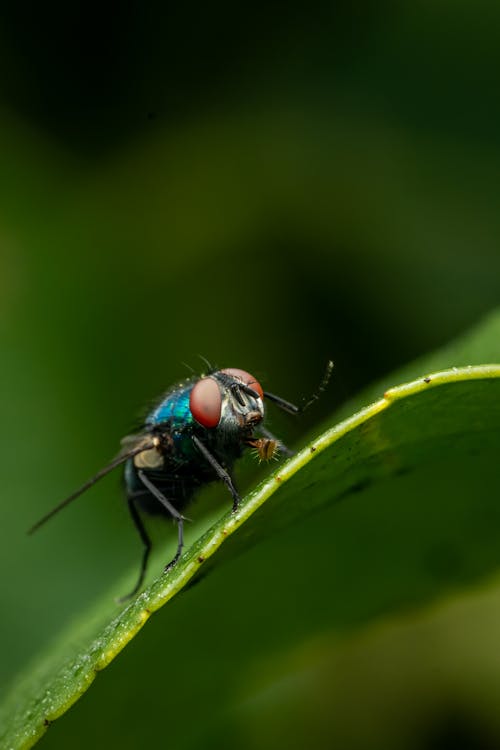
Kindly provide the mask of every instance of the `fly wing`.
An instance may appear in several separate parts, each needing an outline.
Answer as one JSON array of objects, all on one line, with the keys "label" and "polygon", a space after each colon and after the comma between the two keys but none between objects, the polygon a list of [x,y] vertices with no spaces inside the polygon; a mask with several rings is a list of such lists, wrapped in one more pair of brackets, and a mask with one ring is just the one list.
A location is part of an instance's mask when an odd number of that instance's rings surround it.
[{"label": "fly wing", "polygon": [[129,459],[144,453],[152,452],[159,455],[156,447],[157,443],[154,437],[141,435],[143,436],[130,436],[124,440],[128,441],[130,439],[133,441],[124,446],[122,440],[122,449],[116,458],[99,471],[79,488],[53,508],[45,515],[36,522],[28,531],[29,535],[33,533],[61,510],[79,497],[90,488],[99,480]]},{"label": "fly wing", "polygon": [[147,436],[143,434],[131,434],[122,438],[120,442],[121,446],[121,449],[117,457],[127,454],[132,450],[139,447],[144,442],[149,439],[150,443],[152,439],[151,436]]},{"label": "fly wing", "polygon": [[134,457],[134,464],[136,468],[149,469],[161,469],[164,464],[164,459],[162,454],[158,447],[158,440],[150,435],[133,434],[124,437],[121,441],[122,448],[119,455],[130,457],[131,452]]}]

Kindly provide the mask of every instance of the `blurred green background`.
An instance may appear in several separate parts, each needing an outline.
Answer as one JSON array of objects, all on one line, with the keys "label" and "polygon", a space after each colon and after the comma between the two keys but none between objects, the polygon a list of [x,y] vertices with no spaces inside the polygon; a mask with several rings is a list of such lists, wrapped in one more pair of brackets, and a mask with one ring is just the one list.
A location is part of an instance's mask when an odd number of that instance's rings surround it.
[{"label": "blurred green background", "polygon": [[[25,528],[115,454],[120,438],[134,427],[145,405],[187,372],[183,362],[200,369],[200,353],[220,365],[242,367],[257,375],[266,387],[296,402],[310,394],[330,357],[337,363],[332,386],[319,404],[298,422],[273,413],[270,426],[293,445],[362,386],[455,336],[499,303],[499,237],[500,101],[497,95],[500,59],[500,5],[437,0],[410,4],[388,2],[186,6],[171,7],[158,3],[99,6],[6,5],[0,9],[0,314],[2,400],[1,461],[2,687],[94,599],[105,596],[127,570],[132,578],[140,551],[114,476],[33,539],[25,538]],[[156,738],[166,722],[157,700],[139,702],[138,691],[161,697],[168,707],[170,689],[190,691],[170,661],[172,649],[190,650],[197,628],[186,626],[185,643],[169,641],[169,615],[160,613],[130,648],[100,679],[89,696],[45,736],[45,747],[83,747],[113,738],[124,746],[137,747],[138,737]],[[327,711],[318,722],[324,737],[335,737],[344,748],[377,746],[350,732],[360,719],[353,707],[361,682],[367,714],[376,714],[378,676],[369,674],[376,653],[398,673],[390,684],[415,680],[415,662],[431,664],[437,653],[425,651],[429,628],[439,644],[464,621],[447,613],[432,625],[407,622],[410,634],[382,635],[366,654],[331,656],[349,663],[352,705],[337,708],[346,723],[340,730]],[[409,713],[415,747],[439,747],[440,731],[426,731],[427,722],[452,739],[463,717],[443,682],[439,700],[415,696],[391,717],[397,727]],[[274,729],[268,702],[255,723],[255,704],[231,721],[254,728],[256,748]],[[215,488],[189,514],[196,519],[225,506],[226,496]],[[266,470],[244,460],[239,481],[244,489]],[[487,747],[483,722],[475,718],[464,734]],[[175,708],[179,723],[197,718],[194,707]],[[189,620],[189,594],[171,610]],[[388,746],[388,722],[379,722],[380,746]],[[231,637],[222,612],[220,636]],[[172,528],[159,530],[162,540],[172,538]],[[183,627],[170,626],[181,640]],[[214,603],[206,593],[207,613]]]}]

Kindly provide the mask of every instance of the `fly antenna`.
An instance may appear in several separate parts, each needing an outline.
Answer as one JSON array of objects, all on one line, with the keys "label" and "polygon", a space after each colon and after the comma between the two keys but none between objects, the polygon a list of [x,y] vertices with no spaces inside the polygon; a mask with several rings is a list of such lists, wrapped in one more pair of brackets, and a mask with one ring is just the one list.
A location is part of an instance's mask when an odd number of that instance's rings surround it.
[{"label": "fly antenna", "polygon": [[36,522],[27,532],[30,536],[54,516],[88,490],[100,479],[131,458],[143,452],[157,447],[157,442],[153,440],[146,443],[142,443],[140,446],[121,454],[110,463],[98,472],[78,489],[54,507],[45,515]]}]

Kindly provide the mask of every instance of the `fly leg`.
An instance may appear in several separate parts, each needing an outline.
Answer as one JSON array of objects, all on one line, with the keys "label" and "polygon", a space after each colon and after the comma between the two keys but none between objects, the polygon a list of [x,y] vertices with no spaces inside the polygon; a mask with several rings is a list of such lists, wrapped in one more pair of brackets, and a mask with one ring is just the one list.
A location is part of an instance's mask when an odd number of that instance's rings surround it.
[{"label": "fly leg", "polygon": [[271,432],[266,428],[262,426],[258,426],[258,431],[267,439],[276,442],[279,447],[279,452],[280,452],[287,457],[295,456],[295,452],[289,448]]},{"label": "fly leg", "polygon": [[196,436],[192,436],[192,440],[195,445],[203,456],[212,467],[220,480],[225,483],[231,494],[233,501],[233,513],[237,511],[241,499],[239,494],[235,487],[229,474],[219,463],[216,459],[201,441]]},{"label": "fly leg", "polygon": [[122,603],[131,598],[139,591],[142,585],[147,567],[148,560],[151,548],[151,541],[135,504],[136,496],[131,496],[127,498],[128,508],[135,527],[137,530],[143,544],[144,548],[138,580],[134,588],[126,595],[119,598],[117,603]]},{"label": "fly leg", "polygon": [[333,361],[328,361],[324,375],[317,389],[311,396],[308,401],[299,406],[287,401],[281,397],[268,392],[264,392],[264,396],[269,400],[275,403],[278,407],[287,412],[293,414],[298,414],[302,413],[311,406],[314,402],[318,400],[326,388],[330,379],[333,368]]},{"label": "fly leg", "polygon": [[183,528],[184,517],[177,510],[153,483],[149,480],[144,471],[138,469],[137,475],[142,483],[152,495],[156,498],[172,517],[177,524],[178,530],[178,546],[174,557],[165,568],[165,572],[174,567],[180,557],[184,545]]}]

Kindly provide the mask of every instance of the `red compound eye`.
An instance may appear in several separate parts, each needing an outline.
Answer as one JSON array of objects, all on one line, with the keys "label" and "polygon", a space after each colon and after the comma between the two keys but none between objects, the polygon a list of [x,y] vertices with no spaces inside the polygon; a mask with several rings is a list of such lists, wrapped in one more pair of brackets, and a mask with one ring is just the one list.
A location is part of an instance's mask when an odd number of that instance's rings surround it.
[{"label": "red compound eye", "polygon": [[262,388],[259,382],[249,373],[243,370],[236,368],[227,368],[221,371],[242,381],[246,385],[257,392],[262,400],[264,397],[264,393]]},{"label": "red compound eye", "polygon": [[219,423],[221,415],[222,400],[218,384],[214,379],[207,377],[198,381],[193,388],[190,395],[190,410],[195,420],[200,424],[206,428],[211,428],[216,427]]}]

